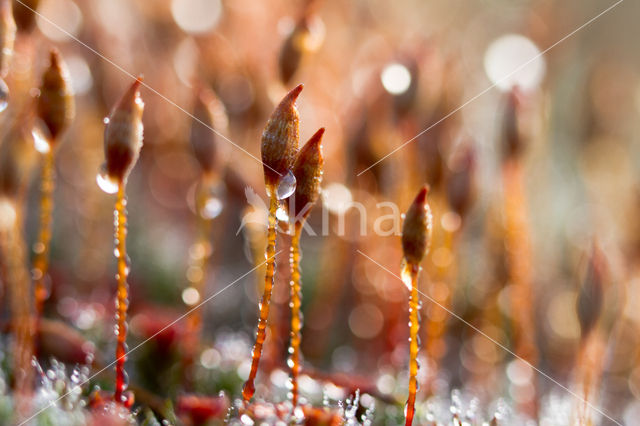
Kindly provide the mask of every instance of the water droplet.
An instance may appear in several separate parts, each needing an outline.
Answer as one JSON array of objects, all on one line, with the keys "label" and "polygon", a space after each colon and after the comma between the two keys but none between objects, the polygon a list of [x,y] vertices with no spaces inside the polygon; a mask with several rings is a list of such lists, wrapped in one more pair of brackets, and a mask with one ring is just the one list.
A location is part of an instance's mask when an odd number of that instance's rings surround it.
[{"label": "water droplet", "polygon": [[105,125],[109,124],[110,120],[109,117],[105,117],[103,120],[103,122]]},{"label": "water droplet", "polygon": [[4,111],[6,109],[8,105],[9,93],[9,89],[7,85],[4,81],[4,80],[0,78],[0,112]]},{"label": "water droplet", "polygon": [[286,199],[294,193],[296,188],[296,179],[293,173],[289,170],[287,174],[282,178],[278,186],[276,193],[277,198],[280,200]]},{"label": "water droplet", "polygon": [[224,204],[222,200],[214,196],[208,198],[205,202],[203,207],[200,213],[204,218],[208,219],[212,219],[218,216],[222,212]]},{"label": "water droplet", "polygon": [[104,166],[104,164],[101,168],[99,173],[97,174],[96,181],[101,190],[108,194],[113,194],[117,192],[119,187],[118,182],[113,179],[108,175]]},{"label": "water droplet", "polygon": [[45,136],[42,130],[36,125],[31,132],[33,139],[34,146],[37,151],[42,154],[48,153],[50,151],[51,147],[48,140]]}]

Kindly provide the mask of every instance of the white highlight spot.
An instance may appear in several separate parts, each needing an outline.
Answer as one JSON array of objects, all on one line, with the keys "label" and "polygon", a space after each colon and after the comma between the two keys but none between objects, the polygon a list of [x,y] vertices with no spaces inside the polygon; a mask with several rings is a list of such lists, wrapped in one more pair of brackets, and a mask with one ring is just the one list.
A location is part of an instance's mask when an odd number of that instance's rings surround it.
[{"label": "white highlight spot", "polygon": [[539,86],[545,76],[546,64],[539,48],[529,38],[516,34],[506,34],[495,40],[489,45],[484,58],[484,67],[489,80],[502,91],[507,91],[516,86],[526,90],[532,90]]},{"label": "white highlight spot", "polygon": [[213,29],[219,22],[222,12],[222,8],[220,0],[173,0],[171,4],[171,9],[174,20],[179,27],[186,32],[191,33],[204,33]]},{"label": "white highlight spot", "polygon": [[[77,35],[82,24],[82,13],[78,6],[72,0],[44,0],[38,8],[38,15],[36,18],[37,25],[42,33],[51,40],[59,42],[65,41]],[[50,22],[56,23],[57,27],[52,24]],[[60,27],[63,31],[57,28]]]},{"label": "white highlight spot", "polygon": [[411,75],[406,66],[398,63],[393,63],[386,66],[381,73],[381,81],[385,90],[394,95],[398,95],[407,91],[411,83]]},{"label": "white highlight spot", "polygon": [[196,304],[200,301],[200,294],[197,289],[196,289],[192,287],[188,287],[182,291],[182,299],[185,304],[189,306],[192,306]]}]

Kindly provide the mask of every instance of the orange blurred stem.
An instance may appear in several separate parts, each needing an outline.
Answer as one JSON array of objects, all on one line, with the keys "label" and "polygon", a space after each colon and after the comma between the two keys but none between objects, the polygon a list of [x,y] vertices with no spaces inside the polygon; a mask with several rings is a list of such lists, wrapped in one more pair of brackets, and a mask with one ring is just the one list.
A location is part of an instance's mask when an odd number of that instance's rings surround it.
[{"label": "orange blurred stem", "polygon": [[126,319],[129,300],[127,277],[129,272],[129,264],[126,251],[127,219],[125,189],[125,183],[120,181],[118,190],[115,208],[116,222],[116,229],[115,233],[116,245],[116,254],[118,269],[117,276],[116,321],[117,322],[116,331],[117,336],[116,357],[116,379],[114,399],[119,403],[125,403],[123,396],[128,384],[126,373],[124,367],[126,359],[127,347],[126,342],[127,326]]},{"label": "orange blurred stem", "polygon": [[41,179],[40,218],[38,240],[34,246],[35,256],[32,274],[34,280],[35,308],[36,322],[42,314],[45,302],[49,295],[49,291],[45,282],[48,270],[49,253],[52,229],[53,194],[55,185],[54,174],[54,163],[53,148],[50,148],[48,152],[44,154]]},{"label": "orange blurred stem", "polygon": [[33,369],[31,365],[31,361],[33,354],[34,332],[34,323],[31,310],[32,301],[29,289],[30,278],[25,257],[26,252],[21,233],[21,220],[16,218],[16,223],[12,224],[10,228],[0,231],[0,255],[3,260],[4,276],[9,295],[11,318],[11,331],[13,335],[12,354],[11,358],[14,377],[15,403],[14,420],[19,424],[30,412],[30,402],[32,398],[33,386]]},{"label": "orange blurred stem", "polygon": [[[202,181],[196,198],[197,228],[197,233],[195,249],[190,267],[201,272],[196,275],[196,279],[190,280],[190,284],[197,292],[201,299],[205,291],[206,273],[207,264],[211,251],[209,244],[209,235],[211,228],[211,220],[204,217],[202,213],[204,209],[207,197],[206,191],[204,187],[206,183]],[[192,352],[189,356],[193,356],[193,354],[199,345],[200,336],[202,325],[202,309],[195,309],[189,316],[187,322],[187,334],[191,340],[192,347],[187,349]]]},{"label": "orange blurred stem", "polygon": [[252,363],[249,376],[243,387],[242,395],[245,402],[248,402],[253,396],[255,392],[255,380],[262,352],[263,345],[266,337],[266,330],[272,292],[274,281],[275,259],[276,231],[277,220],[276,213],[278,206],[278,202],[276,192],[276,188],[270,188],[270,203],[268,221],[268,230],[266,254],[267,259],[264,290],[260,305],[260,311],[255,344],[252,353]]},{"label": "orange blurred stem", "polygon": [[299,222],[295,224],[295,229],[291,244],[291,254],[290,258],[291,270],[290,294],[291,298],[291,320],[290,343],[289,354],[290,352],[289,366],[291,370],[291,396],[293,407],[297,407],[298,401],[298,378],[301,367],[300,358],[300,347],[302,336],[301,331],[303,323],[303,318],[301,310],[302,297],[301,284],[300,261],[301,258],[299,245],[302,227]]},{"label": "orange blurred stem", "polygon": [[405,426],[411,426],[415,412],[415,402],[418,389],[417,377],[419,366],[418,358],[419,346],[418,336],[419,328],[419,311],[420,307],[417,278],[419,271],[419,266],[414,264],[407,263],[404,268],[403,275],[403,280],[405,280],[405,284],[410,285],[411,289],[411,294],[409,304],[410,349],[409,372],[409,394],[406,407],[406,417]]}]

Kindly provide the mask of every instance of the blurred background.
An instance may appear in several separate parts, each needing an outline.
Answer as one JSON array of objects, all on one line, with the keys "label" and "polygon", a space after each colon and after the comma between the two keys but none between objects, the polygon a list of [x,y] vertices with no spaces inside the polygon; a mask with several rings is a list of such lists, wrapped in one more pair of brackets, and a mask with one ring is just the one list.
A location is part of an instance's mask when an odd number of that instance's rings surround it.
[{"label": "blurred background", "polygon": [[[589,400],[615,419],[632,425],[640,415],[640,316],[634,307],[640,296],[640,58],[637,46],[640,3],[624,0],[598,18],[615,1],[455,0],[444,2],[328,1],[114,0],[45,0],[23,2],[38,9],[33,28],[19,32],[7,81],[12,101],[0,119],[7,130],[29,103],[31,88],[38,87],[51,47],[58,48],[68,67],[78,112],[56,153],[57,181],[50,269],[51,293],[44,315],[77,328],[111,362],[115,259],[113,255],[113,199],[95,183],[103,157],[103,119],[137,74],[144,74],[144,148],[128,183],[131,333],[139,341],[155,332],[209,295],[219,291],[264,260],[265,230],[252,223],[238,231],[244,214],[253,211],[244,191],[248,186],[267,203],[260,156],[261,131],[278,101],[296,84],[305,84],[299,100],[302,145],[319,127],[325,127],[323,195],[308,221],[314,230],[322,229],[323,210],[330,220],[327,235],[303,235],[303,352],[308,375],[363,389],[386,401],[405,401],[408,363],[407,290],[399,279],[402,250],[391,220],[376,228],[376,219],[392,212],[377,203],[392,202],[405,212],[421,185],[428,182],[434,218],[433,246],[423,265],[420,287],[434,301],[423,299],[421,400],[459,388],[489,405],[501,396],[524,415],[559,425],[574,401],[564,390],[513,357],[516,353],[577,394],[581,349],[587,344],[575,306],[596,256],[603,293],[595,340],[601,348],[597,384]],[[247,371],[264,273],[259,268],[204,305],[202,368],[218,372],[221,347],[236,347],[229,357],[239,361],[234,379],[197,379],[203,392],[236,391]],[[200,250],[195,194],[202,173],[189,141],[195,97],[204,86],[216,94],[220,107],[213,116],[217,162],[209,207],[211,256],[205,269],[193,264]],[[288,341],[288,235],[280,234],[276,284],[260,394],[268,398],[271,386],[282,386]],[[162,364],[158,350],[180,350],[180,322],[169,339],[151,344],[130,357],[132,381],[164,397],[183,390],[170,363]],[[27,192],[25,224],[28,247],[36,240],[39,188],[36,169]],[[203,278],[205,294],[194,293],[192,283]],[[389,419],[402,414],[402,405],[390,405]],[[15,1],[13,14],[30,14],[21,2]],[[363,204],[367,213],[348,208],[351,201]],[[614,424],[598,414],[600,424]]]}]

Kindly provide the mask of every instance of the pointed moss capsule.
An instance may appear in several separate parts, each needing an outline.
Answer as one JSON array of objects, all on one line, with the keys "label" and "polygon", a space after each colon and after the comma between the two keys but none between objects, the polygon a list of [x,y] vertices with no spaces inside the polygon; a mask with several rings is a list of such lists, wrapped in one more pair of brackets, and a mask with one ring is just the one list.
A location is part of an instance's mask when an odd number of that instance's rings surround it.
[{"label": "pointed moss capsule", "polygon": [[106,172],[111,179],[120,182],[125,182],[138,157],[143,143],[143,130],[142,117],[144,104],[140,96],[139,89],[143,79],[139,77],[130,87],[113,109],[109,117],[105,122],[106,126],[104,135],[105,167]]},{"label": "pointed moss capsule", "polygon": [[303,85],[298,85],[287,94],[273,112],[266,125],[262,135],[261,149],[266,185],[269,192],[276,187],[280,179],[284,177],[292,166],[298,149],[299,137],[299,115],[295,104],[296,100],[303,88]]},{"label": "pointed moss capsule", "polygon": [[404,257],[409,264],[415,265],[419,265],[428,251],[431,242],[432,224],[432,217],[430,207],[427,201],[428,186],[424,186],[417,195],[407,212],[404,221],[402,233],[402,245]]},{"label": "pointed moss capsule", "polygon": [[605,260],[598,247],[594,247],[593,251],[589,259],[585,278],[580,289],[576,305],[576,309],[581,331],[581,335],[583,340],[589,335],[594,328],[601,314],[603,306],[604,292],[603,286],[605,270]]},{"label": "pointed moss capsule", "polygon": [[322,154],[322,139],[325,129],[321,128],[316,132],[302,148],[297,157],[293,167],[293,173],[296,179],[296,188],[293,201],[294,207],[294,218],[300,218],[303,222],[310,213],[312,205],[316,202],[320,192],[320,185],[322,178],[324,160]]},{"label": "pointed moss capsule", "polygon": [[53,49],[50,53],[50,65],[44,73],[42,79],[37,105],[37,114],[40,119],[45,125],[49,133],[49,143],[57,141],[60,135],[67,129],[74,117],[75,113],[75,108],[73,95],[68,71],[66,66],[57,50]]}]

